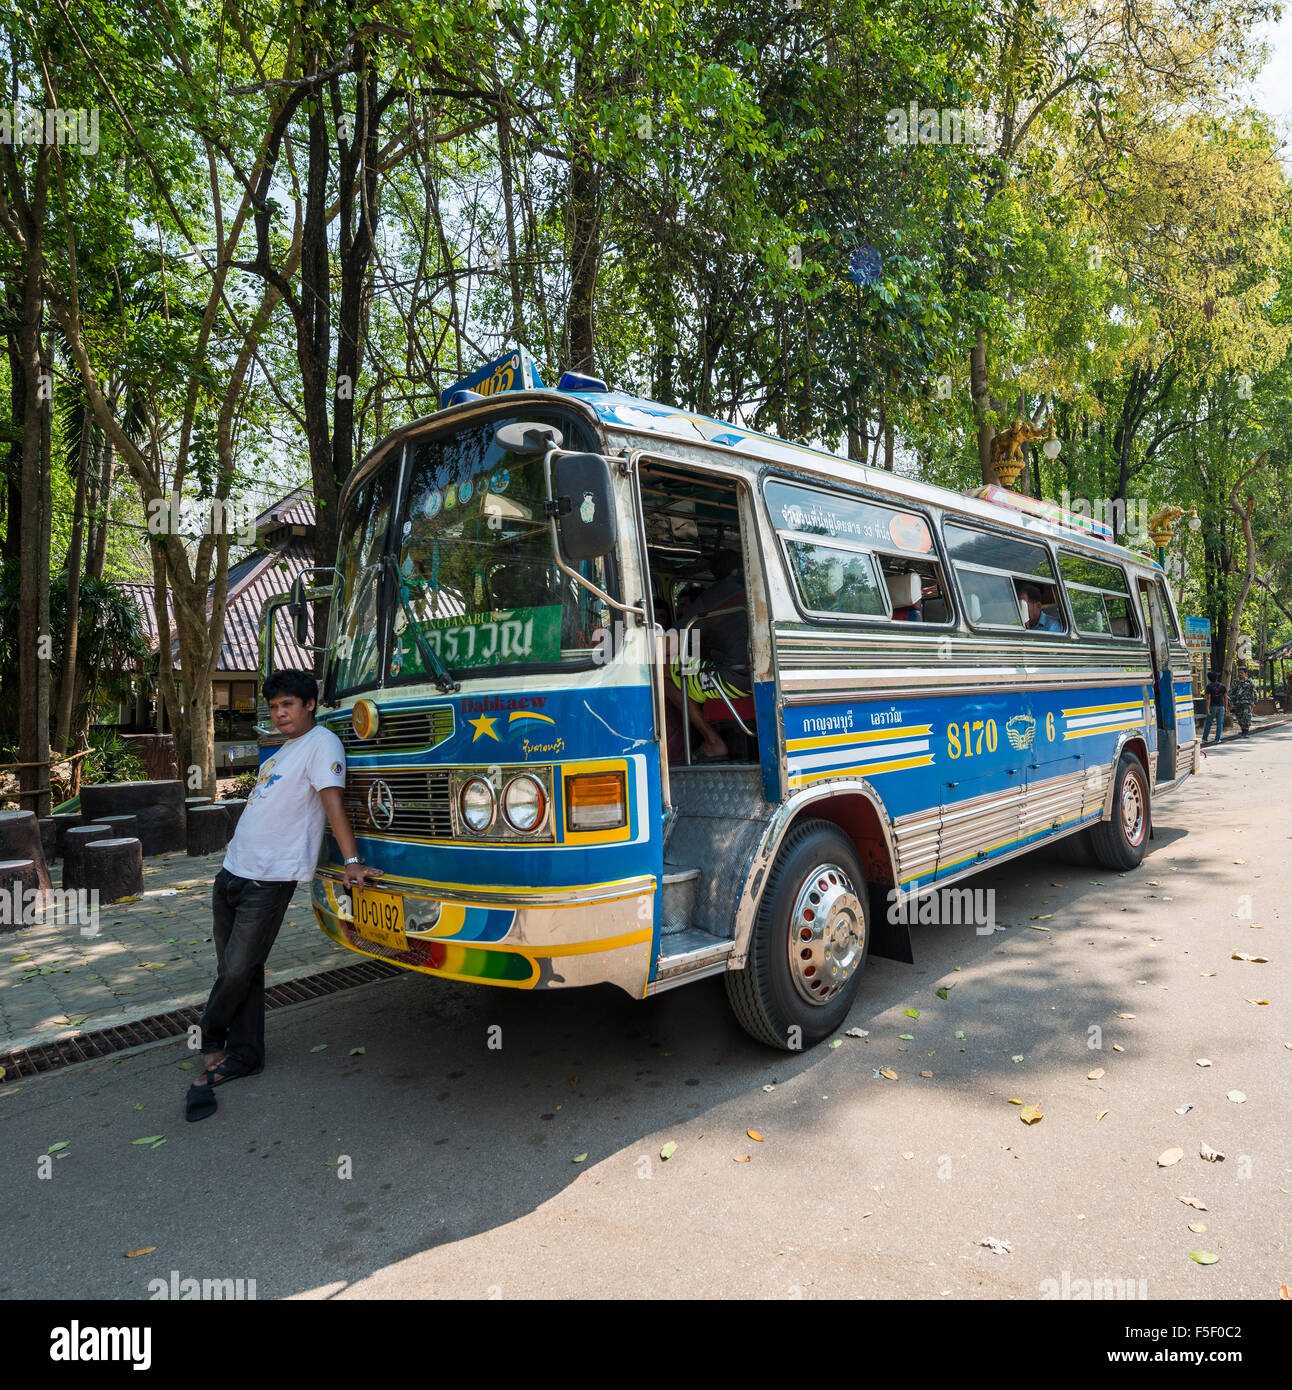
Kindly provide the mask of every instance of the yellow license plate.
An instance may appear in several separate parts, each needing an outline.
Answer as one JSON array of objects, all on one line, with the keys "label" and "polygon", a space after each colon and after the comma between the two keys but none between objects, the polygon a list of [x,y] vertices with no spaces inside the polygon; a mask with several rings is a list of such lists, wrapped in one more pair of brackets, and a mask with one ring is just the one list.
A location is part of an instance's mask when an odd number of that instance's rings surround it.
[{"label": "yellow license plate", "polygon": [[402,896],[370,888],[356,889],[354,893],[355,927],[360,936],[376,944],[400,951],[407,951],[408,945],[404,927],[404,906]]}]

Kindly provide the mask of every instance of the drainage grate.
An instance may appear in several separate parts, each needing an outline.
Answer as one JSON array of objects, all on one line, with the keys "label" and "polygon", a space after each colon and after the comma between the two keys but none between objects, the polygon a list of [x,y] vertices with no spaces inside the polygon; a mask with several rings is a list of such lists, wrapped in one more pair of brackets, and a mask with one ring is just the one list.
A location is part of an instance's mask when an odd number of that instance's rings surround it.
[{"label": "drainage grate", "polygon": [[[29,1049],[21,1049],[0,1056],[6,1082],[45,1073],[149,1043],[181,1037],[200,1019],[201,1009],[195,1006],[155,1015],[134,1022],[68,1038]],[[397,967],[378,961],[368,961],[277,984],[266,989],[266,1010],[315,999],[353,987],[406,973]]]}]

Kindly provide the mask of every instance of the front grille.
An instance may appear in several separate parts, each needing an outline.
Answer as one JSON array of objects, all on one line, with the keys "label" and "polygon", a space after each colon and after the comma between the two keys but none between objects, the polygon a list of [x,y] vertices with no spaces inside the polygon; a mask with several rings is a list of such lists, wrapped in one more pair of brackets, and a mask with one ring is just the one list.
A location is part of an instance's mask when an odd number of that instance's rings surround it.
[{"label": "front grille", "polygon": [[427,708],[380,711],[377,736],[366,740],[356,737],[349,714],[330,721],[329,727],[340,739],[347,753],[384,753],[402,751],[423,751],[433,748],[450,737],[454,729],[454,714],[452,705],[444,704]]},{"label": "front grille", "polygon": [[[451,839],[452,833],[450,774],[448,770],[367,772],[350,771],[343,801],[356,833],[368,832],[415,839]],[[394,803],[394,818],[389,826],[377,826],[372,819],[369,806],[369,791],[377,780],[383,781],[389,789]]]}]

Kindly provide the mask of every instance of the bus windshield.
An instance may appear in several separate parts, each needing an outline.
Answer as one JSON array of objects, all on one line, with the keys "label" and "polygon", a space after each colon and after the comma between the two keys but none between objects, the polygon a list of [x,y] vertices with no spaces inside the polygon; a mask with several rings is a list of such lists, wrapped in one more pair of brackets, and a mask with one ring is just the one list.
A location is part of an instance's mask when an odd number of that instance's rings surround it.
[{"label": "bus windshield", "polygon": [[[558,569],[553,557],[550,527],[544,513],[545,488],[542,457],[515,455],[500,448],[493,437],[502,419],[495,417],[460,431],[409,442],[401,471],[407,480],[403,499],[392,518],[390,499],[400,460],[393,460],[357,493],[342,526],[338,563],[342,596],[332,655],[337,692],[375,683],[384,660],[384,684],[434,678],[437,664],[424,659],[422,643],[459,679],[494,669],[588,664],[598,649],[597,629],[609,627],[610,615],[602,603]],[[613,559],[583,562],[581,572],[601,589],[614,593]],[[553,420],[566,434],[566,447],[595,447],[595,440],[575,422],[563,416]],[[526,411],[525,419],[541,419],[552,412]],[[392,523],[396,529],[393,543],[385,539]]]}]

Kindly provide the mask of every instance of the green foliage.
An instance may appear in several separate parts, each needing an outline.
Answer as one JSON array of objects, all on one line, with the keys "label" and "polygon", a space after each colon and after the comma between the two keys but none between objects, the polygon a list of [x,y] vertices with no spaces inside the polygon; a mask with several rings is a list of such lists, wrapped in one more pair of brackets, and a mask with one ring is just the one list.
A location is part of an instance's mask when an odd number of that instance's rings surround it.
[{"label": "green foliage", "polygon": [[148,780],[148,772],[143,760],[129,749],[114,729],[107,727],[97,727],[90,730],[89,737],[93,751],[81,760],[81,780],[83,784],[92,784]]}]

